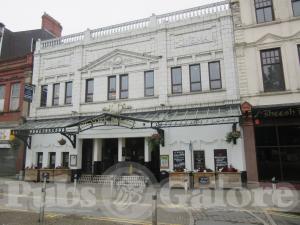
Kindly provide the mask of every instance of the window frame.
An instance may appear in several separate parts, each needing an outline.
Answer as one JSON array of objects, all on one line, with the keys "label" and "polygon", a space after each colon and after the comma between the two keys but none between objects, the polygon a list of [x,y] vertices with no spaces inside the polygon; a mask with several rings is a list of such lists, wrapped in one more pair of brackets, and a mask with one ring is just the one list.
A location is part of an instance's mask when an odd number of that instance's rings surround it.
[{"label": "window frame", "polygon": [[[117,76],[115,75],[111,75],[113,76],[108,76],[107,79],[107,83],[108,81],[107,86],[108,84],[107,88],[108,86],[107,91],[107,100],[116,100],[117,94],[117,82],[116,84],[117,80]],[[114,78],[115,80],[115,85],[114,89],[116,90],[112,91],[110,90],[110,86],[111,80],[109,79],[111,79]],[[115,93],[115,97],[114,98],[110,98],[110,94],[112,93]]]},{"label": "window frame", "polygon": [[[36,163],[37,161],[36,165],[38,169],[41,169],[43,166],[43,159],[44,155],[43,152],[37,152],[37,156]],[[41,157],[41,164],[40,161],[40,155]]]},{"label": "window frame", "polygon": [[[15,111],[19,111],[20,109],[20,101],[21,87],[21,83],[19,82],[14,82],[16,83],[11,83],[10,88],[9,104],[9,111],[11,112]],[[18,84],[19,86],[19,92],[17,97],[14,97],[13,94],[13,86]],[[14,99],[18,99],[18,104],[16,109],[12,109],[12,101],[13,97]]]},{"label": "window frame", "polygon": [[299,17],[300,16],[300,12],[299,11],[299,15],[295,15],[294,4],[295,2],[299,2],[300,4],[300,0],[291,0],[291,2],[293,14],[294,17]]},{"label": "window frame", "polygon": [[[70,156],[69,152],[62,152],[62,159],[61,157],[62,162],[61,163],[62,167],[67,168],[71,167],[70,166]],[[67,158],[68,159],[67,162],[63,159]],[[66,154],[68,157],[65,157]]]},{"label": "window frame", "polygon": [[[201,72],[201,68],[200,63],[198,64],[193,64],[189,65],[189,71],[190,87],[190,92],[200,92],[202,91],[202,87]],[[196,81],[192,82],[192,80],[191,67],[193,67],[194,66],[198,66],[199,68],[199,76],[200,80],[198,81]],[[198,90],[192,90],[192,84],[197,84],[199,83],[200,85],[200,89]]]},{"label": "window frame", "polygon": [[[40,100],[40,107],[46,107],[47,105],[48,90],[48,85],[41,85]],[[43,88],[46,88],[47,90],[45,98],[45,103],[43,104],[42,105],[43,101]]]},{"label": "window frame", "polygon": [[[182,94],[182,90],[183,92],[182,87],[182,68],[181,66],[177,66],[175,67],[171,67],[171,88],[172,94]],[[173,69],[177,69],[180,68],[181,79],[179,80],[181,80],[180,84],[173,84]],[[181,86],[181,92],[174,92],[174,86]]]},{"label": "window frame", "polygon": [[[71,81],[69,81],[65,83],[65,95],[64,104],[67,105],[72,105],[72,101],[73,89],[73,82]],[[71,94],[69,97],[67,94],[67,90],[68,84],[71,84]],[[67,99],[69,98],[71,99],[69,103],[67,103]]]},{"label": "window frame", "polygon": [[[149,71],[144,71],[144,97],[147,97],[154,96],[154,70],[147,70]],[[149,73],[152,72],[153,82],[153,86],[149,87],[146,86],[146,77],[147,73]],[[153,89],[153,94],[151,95],[147,94],[147,90],[150,90],[148,89]]]},{"label": "window frame", "polygon": [[[50,169],[54,169],[56,164],[56,158],[57,160],[56,156],[56,152],[49,152],[49,167]],[[52,157],[50,156],[54,155],[54,162],[52,161]]]},{"label": "window frame", "polygon": [[[273,4],[273,0],[268,0],[271,1],[271,6],[267,6],[259,7],[257,9],[256,4],[257,4],[256,1],[258,0],[254,0],[254,7],[255,11],[256,19],[257,24],[260,24],[274,21],[275,19],[274,9]],[[263,10],[264,14],[264,21],[260,22],[258,20],[257,14],[257,10],[263,9],[264,10],[266,8],[268,8],[271,7],[272,16],[272,20],[270,21],[266,21],[265,18],[265,13]]]},{"label": "window frame", "polygon": [[[209,80],[210,90],[217,90],[222,89],[222,77],[221,66],[221,62],[219,61],[211,61],[213,62],[208,62],[208,68],[209,76]],[[217,79],[211,79],[211,75],[210,64],[214,64],[212,63],[218,63],[219,71],[219,77],[221,78]],[[220,81],[220,87],[218,88],[212,88],[211,82],[213,81]]]},{"label": "window frame", "polygon": [[[281,48],[279,47],[275,48],[271,48],[265,49],[260,50],[260,57],[261,71],[263,84],[263,88],[265,93],[268,92],[285,91],[286,89],[285,79],[283,65],[282,57],[281,52]],[[277,90],[268,90],[266,91],[264,79],[264,69],[263,69],[265,65],[263,63],[262,53],[264,52],[271,51],[275,51],[273,50],[278,50],[280,62],[280,67],[282,74],[283,89]],[[265,64],[268,65],[275,65],[273,64]],[[279,63],[274,63],[277,64]]]},{"label": "window frame", "polygon": [[[121,74],[123,75],[119,75],[119,82],[120,80],[119,85],[120,83],[119,88],[119,99],[128,99],[129,97],[129,78],[128,74]],[[123,77],[127,77],[127,89],[122,89],[122,79]],[[127,92],[127,97],[122,97],[122,93],[125,92]]]},{"label": "window frame", "polygon": [[[93,102],[94,100],[93,96],[94,94],[94,78],[88,78],[90,79],[86,79],[85,82],[85,102],[88,103]],[[88,86],[89,82],[91,82],[92,80],[92,85],[93,89],[92,93],[88,93]],[[91,97],[91,100],[87,100],[90,99],[88,96],[92,96]]]},{"label": "window frame", "polygon": [[[59,104],[59,97],[60,87],[60,83],[54,83],[52,89],[52,106],[58,106]],[[55,87],[58,86],[58,97],[55,97]],[[57,98],[57,104],[54,104],[54,102]]]}]

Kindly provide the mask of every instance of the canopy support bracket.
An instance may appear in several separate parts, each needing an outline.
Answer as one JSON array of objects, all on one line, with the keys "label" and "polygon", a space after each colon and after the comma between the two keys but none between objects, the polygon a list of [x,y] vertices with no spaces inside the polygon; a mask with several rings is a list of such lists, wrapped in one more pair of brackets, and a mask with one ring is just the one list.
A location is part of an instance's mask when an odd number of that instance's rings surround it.
[{"label": "canopy support bracket", "polygon": [[31,149],[32,136],[15,135],[15,137],[16,137],[22,141],[28,149]]},{"label": "canopy support bracket", "polygon": [[76,146],[76,134],[74,133],[67,133],[61,132],[63,133],[59,133],[64,136],[69,140],[75,150]]}]

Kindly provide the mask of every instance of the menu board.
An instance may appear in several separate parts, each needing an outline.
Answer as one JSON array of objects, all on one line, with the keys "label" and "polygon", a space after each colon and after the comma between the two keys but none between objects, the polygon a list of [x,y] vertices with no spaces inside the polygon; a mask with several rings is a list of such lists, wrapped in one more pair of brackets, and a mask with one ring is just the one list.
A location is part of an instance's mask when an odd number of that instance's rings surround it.
[{"label": "menu board", "polygon": [[226,149],[215,149],[214,152],[215,171],[217,171],[221,168],[227,167],[228,166],[227,151]]},{"label": "menu board", "polygon": [[173,151],[173,166],[174,170],[179,169],[185,169],[185,151],[183,150],[179,150],[181,151]]},{"label": "menu board", "polygon": [[201,168],[205,168],[205,158],[204,151],[200,151],[196,150],[198,151],[194,151],[194,169],[196,169],[196,170]]}]

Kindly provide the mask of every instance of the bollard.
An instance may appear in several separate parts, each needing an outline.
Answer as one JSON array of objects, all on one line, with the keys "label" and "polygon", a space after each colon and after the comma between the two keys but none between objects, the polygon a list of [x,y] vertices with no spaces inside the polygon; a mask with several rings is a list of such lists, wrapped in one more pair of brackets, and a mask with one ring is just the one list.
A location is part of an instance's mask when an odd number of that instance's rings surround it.
[{"label": "bollard", "polygon": [[44,221],[45,203],[46,197],[46,183],[49,175],[48,173],[44,173],[43,176],[43,186],[41,192],[41,202],[39,215],[39,219],[38,221],[39,223],[43,223]]},{"label": "bollard", "polygon": [[152,195],[152,225],[157,225],[157,193],[156,193]]},{"label": "bollard", "polygon": [[277,190],[277,186],[276,184],[277,182],[275,177],[273,177],[272,180],[272,187],[273,199],[272,197],[273,201],[273,206],[277,206],[278,204],[277,193],[276,188]]},{"label": "bollard", "polygon": [[74,187],[73,194],[76,194],[77,186],[77,174],[74,174]]}]

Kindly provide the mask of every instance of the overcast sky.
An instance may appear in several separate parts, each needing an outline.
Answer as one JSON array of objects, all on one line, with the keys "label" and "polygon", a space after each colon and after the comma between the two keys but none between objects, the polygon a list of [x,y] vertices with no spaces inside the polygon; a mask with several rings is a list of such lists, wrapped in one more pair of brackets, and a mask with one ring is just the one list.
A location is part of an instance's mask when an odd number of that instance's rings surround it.
[{"label": "overcast sky", "polygon": [[0,22],[4,23],[7,28],[13,31],[20,31],[40,28],[42,14],[46,12],[59,21],[63,27],[63,35],[80,32],[85,30],[88,28],[93,29],[101,27],[143,18],[148,17],[153,13],[160,14],[202,5],[212,3],[221,0],[46,0],[2,0],[1,5]]}]

